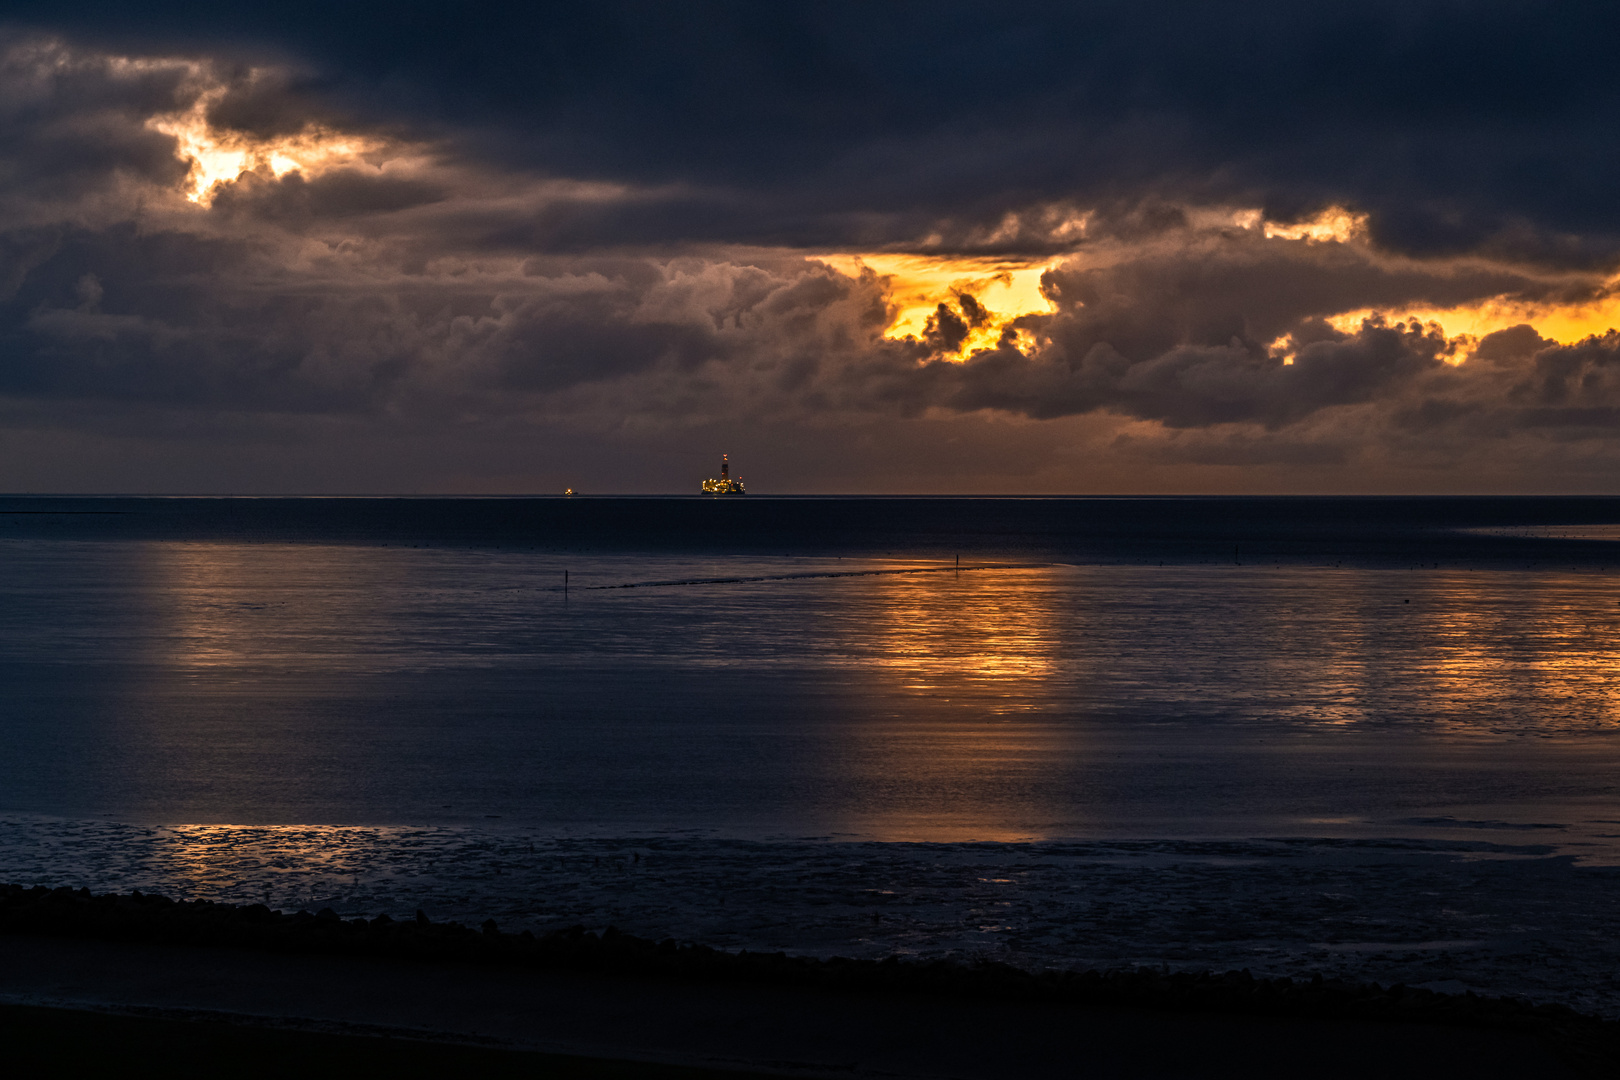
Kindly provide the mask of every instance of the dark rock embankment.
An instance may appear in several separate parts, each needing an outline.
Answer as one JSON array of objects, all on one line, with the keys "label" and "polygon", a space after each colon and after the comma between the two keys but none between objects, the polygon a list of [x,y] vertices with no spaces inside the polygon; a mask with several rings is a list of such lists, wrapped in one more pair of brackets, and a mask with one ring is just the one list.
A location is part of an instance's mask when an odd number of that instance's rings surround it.
[{"label": "dark rock embankment", "polygon": [[608,929],[600,933],[577,927],[544,935],[503,933],[492,920],[475,929],[455,922],[434,922],[420,912],[415,919],[343,919],[331,911],[282,913],[261,905],[239,906],[134,893],[93,895],[88,890],[0,885],[0,934],[189,946],[512,969],[536,969],[687,983],[774,986],[834,995],[871,994],[1062,1005],[1171,1013],[1390,1023],[1519,1032],[1539,1037],[1584,1071],[1606,1072],[1620,1061],[1620,1026],[1555,1006],[1514,999],[1437,993],[1415,988],[1323,980],[1264,979],[1242,972],[1169,972],[1143,969],[1033,972],[989,962],[826,959],[717,950],[702,945],[643,939]]}]

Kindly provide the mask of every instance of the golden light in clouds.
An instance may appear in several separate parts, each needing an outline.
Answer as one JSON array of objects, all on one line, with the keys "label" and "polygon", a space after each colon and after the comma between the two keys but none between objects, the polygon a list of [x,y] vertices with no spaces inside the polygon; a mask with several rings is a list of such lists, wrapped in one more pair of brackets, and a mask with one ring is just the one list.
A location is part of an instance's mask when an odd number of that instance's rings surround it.
[{"label": "golden light in clouds", "polygon": [[[1567,345],[1620,326],[1620,295],[1581,305],[1534,304],[1495,298],[1472,304],[1452,307],[1413,306],[1384,309],[1362,308],[1328,318],[1328,322],[1343,332],[1354,332],[1368,318],[1379,315],[1392,322],[1416,319],[1423,324],[1437,323],[1448,338],[1466,335],[1478,338],[1515,325],[1529,324],[1543,337]],[[1262,228],[1267,239],[1349,243],[1366,238],[1367,215],[1333,205],[1309,220],[1286,226],[1264,220],[1259,211],[1245,211],[1234,215],[1233,221],[1243,228]],[[1450,362],[1464,363],[1468,354],[1460,351]],[[1609,286],[1620,285],[1619,278]]]},{"label": "golden light in clouds", "polygon": [[[985,324],[972,328],[955,358],[964,359],[979,349],[994,348],[1006,324],[1022,315],[1051,313],[1055,308],[1041,291],[1041,276],[1073,255],[1035,261],[998,258],[953,258],[917,254],[865,253],[820,256],[821,260],[851,276],[867,268],[887,281],[892,317],[882,336],[892,340],[922,336],[941,302],[958,309],[957,294],[969,293],[993,315]],[[1392,322],[1414,319],[1440,325],[1447,337],[1470,336],[1478,339],[1497,330],[1528,323],[1543,337],[1567,345],[1620,326],[1620,278],[1610,283],[1617,293],[1586,304],[1536,304],[1497,299],[1448,308],[1418,306],[1384,309],[1358,309],[1331,317],[1328,321],[1343,332],[1355,332],[1368,317],[1381,316]],[[1266,220],[1259,209],[1220,212],[1211,220],[1261,232],[1266,240],[1351,244],[1366,242],[1368,215],[1332,205],[1306,220],[1286,225]],[[1464,363],[1470,352],[1462,349],[1449,362]]]},{"label": "golden light in clouds", "polygon": [[[1499,330],[1528,323],[1543,337],[1562,344],[1571,344],[1620,326],[1620,297],[1607,297],[1587,305],[1539,305],[1493,299],[1476,304],[1448,308],[1414,307],[1383,310],[1361,309],[1330,318],[1328,322],[1343,332],[1353,332],[1367,318],[1380,314],[1391,322],[1416,319],[1423,323],[1437,323],[1448,338],[1464,335],[1480,338]],[[1463,363],[1467,354],[1459,354],[1453,363]]]},{"label": "golden light in clouds", "polygon": [[312,124],[297,134],[270,140],[255,140],[237,133],[216,131],[207,121],[208,111],[226,91],[222,86],[203,92],[188,110],[152,118],[147,123],[148,128],[176,138],[178,157],[190,163],[184,194],[189,201],[205,206],[211,204],[218,184],[234,181],[244,173],[262,171],[279,178],[295,171],[313,176],[329,168],[357,162],[365,154],[379,148],[375,141],[339,134]]},{"label": "golden light in clouds", "polygon": [[[971,329],[957,355],[963,359],[977,350],[994,348],[1007,324],[1022,315],[1051,313],[1055,308],[1041,290],[1042,276],[1072,256],[1066,255],[1038,260],[944,257],[917,254],[863,253],[823,255],[820,260],[853,277],[866,268],[887,280],[892,317],[882,336],[892,340],[922,336],[941,302],[956,308],[958,293],[970,294],[993,315],[986,323]],[[1368,215],[1332,205],[1308,220],[1286,225],[1267,221],[1260,210],[1218,211],[1211,223],[1261,230],[1266,239],[1348,243],[1365,238]]]},{"label": "golden light in clouds", "polygon": [[1256,223],[1260,224],[1267,239],[1310,240],[1308,241],[1348,243],[1365,235],[1368,217],[1365,213],[1356,213],[1333,205],[1309,220],[1287,225],[1259,220],[1259,211],[1252,212]]},{"label": "golden light in clouds", "polygon": [[822,260],[841,272],[856,276],[865,268],[888,280],[892,318],[883,335],[893,341],[922,335],[940,303],[955,305],[956,293],[969,293],[994,316],[984,326],[972,327],[960,353],[964,357],[979,349],[994,347],[1006,323],[1019,316],[1056,310],[1039,288],[1043,273],[1062,262],[1062,258],[1031,261],[985,258],[945,258],[922,255],[879,253],[819,256]]},{"label": "golden light in clouds", "polygon": [[[1008,324],[1022,315],[1051,313],[1056,309],[1041,290],[1042,276],[1072,255],[1034,260],[952,257],[897,253],[837,253],[817,256],[836,270],[854,276],[868,269],[886,281],[891,318],[882,335],[889,340],[923,337],[942,302],[960,313],[959,295],[970,294],[991,316],[970,330],[951,358],[963,360],[978,350],[995,348]],[[190,165],[182,194],[201,207],[211,205],[220,185],[254,172],[280,178],[296,171],[311,177],[329,169],[362,163],[386,148],[379,140],[341,133],[313,124],[294,135],[262,140],[210,126],[207,115],[228,89],[217,84],[201,91],[187,109],[150,118],[146,127],[177,139],[176,154]],[[1353,310],[1328,318],[1341,331],[1352,332],[1371,316],[1438,324],[1447,336],[1481,336],[1526,322],[1544,337],[1566,345],[1620,326],[1620,294],[1582,305],[1537,305],[1497,299],[1452,308],[1416,307]],[[1307,220],[1286,224],[1268,221],[1259,209],[1211,210],[1200,216],[1204,222],[1260,231],[1267,240],[1352,244],[1366,241],[1368,215],[1331,205]],[[1468,353],[1462,350],[1450,362],[1465,363]],[[1084,217],[1065,222],[1064,229],[1078,223],[1083,231]],[[208,78],[199,68],[193,76]]]}]

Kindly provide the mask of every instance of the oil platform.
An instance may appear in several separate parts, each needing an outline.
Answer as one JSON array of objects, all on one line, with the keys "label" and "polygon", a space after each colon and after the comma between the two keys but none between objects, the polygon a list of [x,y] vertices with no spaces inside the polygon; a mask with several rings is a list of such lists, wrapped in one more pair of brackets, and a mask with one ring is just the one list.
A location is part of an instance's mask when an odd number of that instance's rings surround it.
[{"label": "oil platform", "polygon": [[701,484],[701,489],[704,493],[720,495],[742,495],[746,494],[743,482],[740,478],[734,479],[729,476],[729,463],[727,455],[722,454],[722,465],[719,479],[712,478],[703,480]]}]

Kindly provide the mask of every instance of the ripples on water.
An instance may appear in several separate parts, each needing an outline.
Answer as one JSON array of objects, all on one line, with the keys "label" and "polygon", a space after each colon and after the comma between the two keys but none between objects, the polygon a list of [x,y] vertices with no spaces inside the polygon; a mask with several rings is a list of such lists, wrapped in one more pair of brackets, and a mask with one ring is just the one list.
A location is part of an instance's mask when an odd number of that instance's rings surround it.
[{"label": "ripples on water", "polygon": [[0,811],[0,877],[370,911],[500,918],[538,927],[581,921],[742,946],[869,954],[984,952],[1032,964],[1145,962],[1345,973],[1524,992],[1615,1012],[1617,859],[1620,587],[1604,563],[1536,570],[1248,565],[1027,565],[1036,560],[915,558],[620,555],[305,543],[13,539],[0,543]]},{"label": "ripples on water", "polygon": [[[1302,822],[1442,815],[1446,807],[1606,798],[1620,701],[1617,589],[1608,573],[1245,567],[1039,567],[806,578],[785,575],[916,569],[918,560],[597,558],[313,545],[17,542],[6,546],[2,649],[13,750],[0,770],[13,809],[173,820],[445,823],[499,815],[539,824],[673,826],[912,840],[1094,835],[1145,821],[1178,834],[1299,828]],[[602,587],[723,576],[779,580],[633,588]]]}]

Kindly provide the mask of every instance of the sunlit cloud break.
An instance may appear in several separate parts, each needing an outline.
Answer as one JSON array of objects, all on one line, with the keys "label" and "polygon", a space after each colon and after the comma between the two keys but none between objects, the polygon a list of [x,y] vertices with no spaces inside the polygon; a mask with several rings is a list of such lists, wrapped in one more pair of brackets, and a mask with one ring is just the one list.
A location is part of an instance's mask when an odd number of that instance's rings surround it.
[{"label": "sunlit cloud break", "polygon": [[217,129],[209,123],[209,112],[229,90],[228,86],[215,84],[198,92],[192,104],[183,111],[151,117],[146,126],[176,140],[177,155],[190,166],[183,191],[188,200],[205,206],[211,203],[218,185],[233,182],[246,173],[262,172],[277,180],[295,171],[311,177],[334,167],[354,166],[382,147],[381,141],[339,134],[312,123],[295,134],[271,138],[259,138]]},{"label": "sunlit cloud break", "polygon": [[[1452,192],[1398,204],[1344,171],[1298,182],[1254,164],[1207,170],[1159,128],[1151,145],[1183,155],[1155,166],[1121,118],[1109,152],[1034,169],[1028,156],[1068,145],[1048,134],[1004,139],[961,120],[947,143],[897,127],[882,137],[830,134],[816,157],[771,164],[769,125],[746,128],[760,154],[728,157],[714,133],[647,150],[685,118],[601,89],[585,96],[578,71],[521,110],[457,111],[432,83],[346,71],[334,53],[116,47],[30,32],[0,44],[1,403],[14,430],[43,431],[104,473],[129,459],[119,439],[206,473],[228,442],[266,475],[322,476],[385,426],[415,447],[462,445],[455,485],[553,487],[547,447],[620,446],[621,460],[664,460],[671,445],[710,460],[717,437],[792,486],[1083,490],[1265,483],[1273,488],[1429,488],[1460,456],[1490,459],[1509,488],[1552,473],[1584,486],[1620,465],[1620,392],[1614,385],[1615,269],[1602,234],[1483,213]],[[260,448],[287,443],[351,447],[298,464]],[[680,107],[712,114],[736,104],[727,96]],[[380,450],[367,476],[392,475]]]},{"label": "sunlit cloud break", "polygon": [[[921,254],[820,254],[819,259],[853,278],[870,269],[882,281],[891,314],[882,336],[890,340],[920,340],[932,338],[950,342],[942,351],[958,356],[995,346],[1020,317],[1056,310],[1041,289],[1042,275],[1062,262],[1061,258],[1035,261],[937,257]],[[952,331],[952,320],[960,321],[960,329]]]}]

